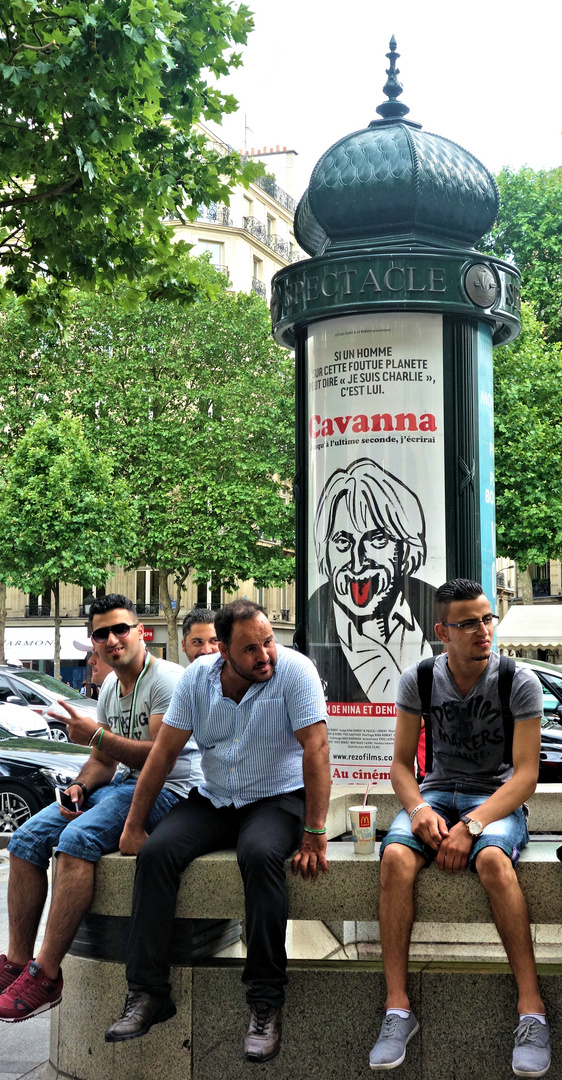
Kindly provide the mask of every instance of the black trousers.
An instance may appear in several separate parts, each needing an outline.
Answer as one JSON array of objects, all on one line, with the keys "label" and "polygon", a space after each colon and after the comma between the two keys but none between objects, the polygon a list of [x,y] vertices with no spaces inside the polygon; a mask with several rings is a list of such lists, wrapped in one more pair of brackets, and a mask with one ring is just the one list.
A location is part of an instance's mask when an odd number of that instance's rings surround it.
[{"label": "black trousers", "polygon": [[287,980],[285,942],[287,903],[285,860],[299,847],[304,827],[304,788],[293,792],[267,798],[237,809],[232,806],[218,809],[195,789],[191,791],[188,799],[178,802],[153,831],[138,855],[134,889],[126,971],[129,989],[164,997],[170,994],[168,955],[172,934],[180,875],[195,857],[218,850],[236,847],[238,863],[244,883],[246,920],[247,956],[242,978],[246,986],[246,1002],[264,1001],[276,1009],[283,1005]]}]

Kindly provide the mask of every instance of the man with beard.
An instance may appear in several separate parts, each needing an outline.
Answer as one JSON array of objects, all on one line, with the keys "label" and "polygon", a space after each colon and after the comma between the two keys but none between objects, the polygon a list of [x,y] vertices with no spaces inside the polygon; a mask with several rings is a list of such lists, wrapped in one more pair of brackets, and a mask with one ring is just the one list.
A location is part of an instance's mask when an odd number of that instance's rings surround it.
[{"label": "man with beard", "polygon": [[312,596],[309,603],[309,654],[315,662],[326,689],[328,699],[351,701],[377,700],[407,665],[432,654],[433,628],[433,587],[413,577],[426,562],[425,522],[422,507],[416,495],[397,478],[369,458],[355,460],[347,469],[337,469],[329,478],[318,501],[314,529],[319,574],[329,579]]},{"label": "man with beard", "polygon": [[[311,661],[293,650],[276,646],[271,626],[262,606],[240,599],[217,612],[215,622],[220,655],[203,656],[188,668],[177,688],[137,788],[120,843],[121,854],[138,854],[127,960],[128,993],[122,1017],[106,1031],[106,1042],[125,1041],[145,1034],[152,1025],[176,1013],[170,995],[168,955],[180,875],[196,856],[235,846],[245,891],[247,957],[243,974],[251,1020],[244,1047],[246,1061],[266,1062],[280,1051],[281,1013],[287,983],[285,940],[287,913],[285,860],[295,852],[292,870],[305,878],[327,870],[325,820],[331,791],[325,703],[320,682]],[[191,732],[201,751],[205,781],[148,838],[143,825],[169,769]]]}]

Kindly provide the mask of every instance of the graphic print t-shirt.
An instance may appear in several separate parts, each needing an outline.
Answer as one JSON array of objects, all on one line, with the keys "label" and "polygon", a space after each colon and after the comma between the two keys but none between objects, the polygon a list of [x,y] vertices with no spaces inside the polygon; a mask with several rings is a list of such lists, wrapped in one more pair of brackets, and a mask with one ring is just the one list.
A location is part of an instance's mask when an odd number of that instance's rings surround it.
[{"label": "graphic print t-shirt", "polygon": [[[474,793],[491,793],[508,779],[513,770],[505,760],[504,729],[498,690],[499,655],[491,653],[487,666],[467,696],[463,698],[448,668],[446,655],[439,656],[434,664],[431,706],[431,727],[433,742],[433,767],[421,786],[421,791],[430,789],[451,790],[459,783],[468,785]],[[515,722],[542,716],[543,700],[541,685],[536,675],[530,669],[516,666],[509,705]],[[416,664],[403,673],[398,684],[397,708],[408,713],[421,714],[421,703],[418,690]]]}]

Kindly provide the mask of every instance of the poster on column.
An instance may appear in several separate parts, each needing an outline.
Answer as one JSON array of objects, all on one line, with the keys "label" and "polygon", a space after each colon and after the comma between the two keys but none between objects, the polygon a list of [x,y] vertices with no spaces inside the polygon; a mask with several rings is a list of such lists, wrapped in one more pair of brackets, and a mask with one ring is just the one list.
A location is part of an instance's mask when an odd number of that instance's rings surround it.
[{"label": "poster on column", "polygon": [[327,696],[333,782],[389,788],[389,769],[392,758],[398,679],[404,669],[442,647],[434,639],[433,595],[446,576],[444,456],[443,348],[442,316],[430,314],[376,314],[329,319],[310,328],[307,344],[309,467],[308,544],[308,653],[318,669]]}]

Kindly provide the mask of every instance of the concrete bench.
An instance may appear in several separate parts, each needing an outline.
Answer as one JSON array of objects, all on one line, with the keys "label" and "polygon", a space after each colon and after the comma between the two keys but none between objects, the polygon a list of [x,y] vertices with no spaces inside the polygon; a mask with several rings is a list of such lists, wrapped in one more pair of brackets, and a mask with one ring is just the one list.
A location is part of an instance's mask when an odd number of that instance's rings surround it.
[{"label": "concrete bench", "polygon": [[[145,1038],[122,1044],[104,1044],[104,1029],[121,1011],[126,990],[123,963],[68,955],[64,965],[65,987],[62,1005],[52,1012],[50,1061],[43,1080],[67,1077],[93,1080],[240,1080],[252,1068],[242,1060],[241,1046],[248,1015],[240,979],[243,960],[217,956],[191,966],[175,966],[172,972],[173,996],[179,1012],[170,1023],[156,1026]],[[512,1033],[516,1023],[516,988],[507,963],[446,963],[438,961],[410,965],[411,1004],[422,1022],[422,1036],[412,1041],[399,1080],[506,1080],[511,1074]],[[288,964],[290,974],[282,1053],[266,1067],[271,1080],[297,1080],[301,1077],[354,1080],[366,1075],[368,1052],[378,1030],[385,994],[382,966],[378,961],[293,960]],[[289,918],[295,920],[375,920],[378,900],[379,865],[377,855],[355,856],[352,843],[329,842],[330,874],[306,883],[288,872]],[[243,892],[234,852],[225,850],[197,859],[183,876],[178,898],[177,918],[236,919],[244,917]],[[419,875],[416,895],[417,919],[429,923],[490,924],[488,902],[475,874],[445,876],[433,867]],[[533,923],[562,924],[562,868],[555,855],[557,842],[532,842],[522,856],[518,872]],[[92,914],[126,920],[129,914],[135,863],[116,854],[105,857],[98,863]],[[553,1038],[562,1048],[562,966],[548,963],[539,967],[542,991],[552,1020]],[[330,814],[330,835],[340,835],[348,829],[345,807],[358,801],[356,793],[335,793]],[[556,824],[559,792],[538,793],[535,817]],[[393,797],[376,795],[380,821],[394,815]]]}]

